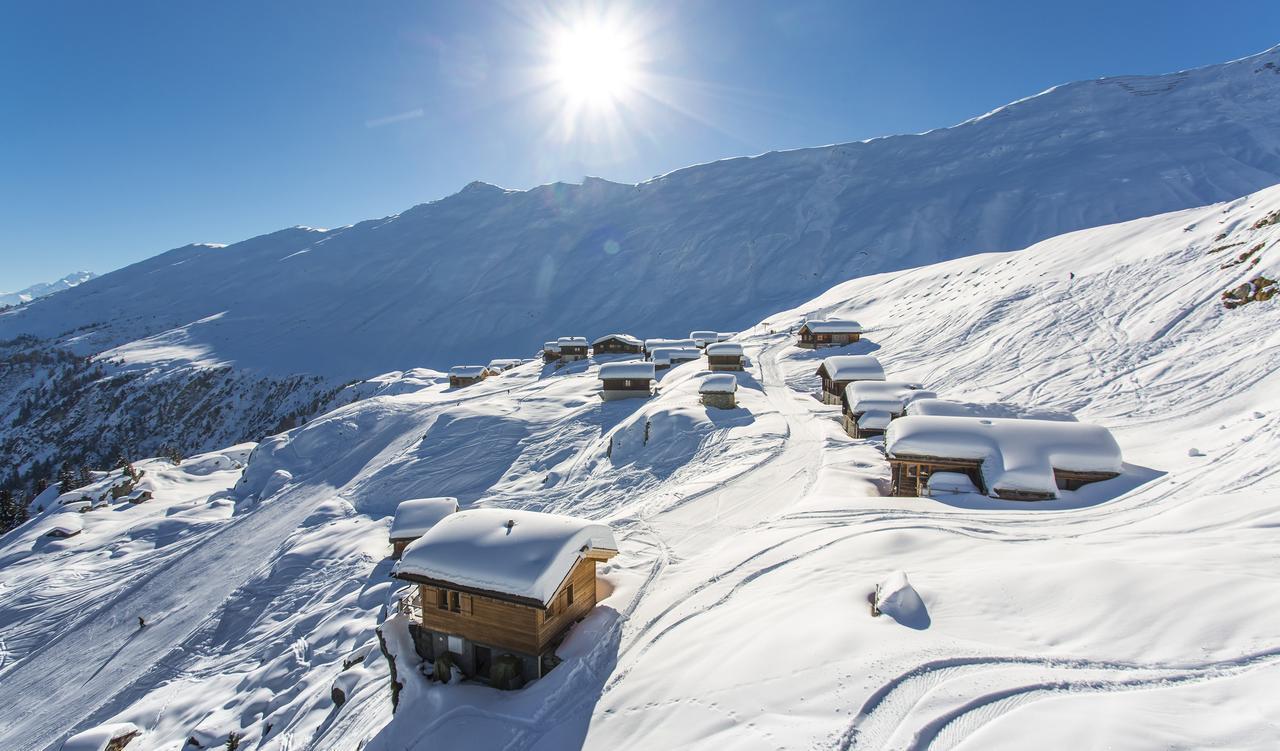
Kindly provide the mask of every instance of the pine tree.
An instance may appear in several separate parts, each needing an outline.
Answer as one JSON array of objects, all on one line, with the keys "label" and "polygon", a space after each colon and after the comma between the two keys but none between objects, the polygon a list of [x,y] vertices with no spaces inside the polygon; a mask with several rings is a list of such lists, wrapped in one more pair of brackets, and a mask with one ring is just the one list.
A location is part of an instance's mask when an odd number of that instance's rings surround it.
[{"label": "pine tree", "polygon": [[77,487],[84,487],[94,482],[95,478],[93,477],[92,470],[87,465],[83,465],[79,468],[77,483]]},{"label": "pine tree", "polygon": [[59,493],[68,493],[76,489],[76,478],[69,464],[64,462],[59,471],[58,477],[59,487]]},{"label": "pine tree", "polygon": [[17,524],[17,510],[14,500],[12,491],[8,488],[4,488],[0,490],[0,533],[6,532],[14,528]]}]

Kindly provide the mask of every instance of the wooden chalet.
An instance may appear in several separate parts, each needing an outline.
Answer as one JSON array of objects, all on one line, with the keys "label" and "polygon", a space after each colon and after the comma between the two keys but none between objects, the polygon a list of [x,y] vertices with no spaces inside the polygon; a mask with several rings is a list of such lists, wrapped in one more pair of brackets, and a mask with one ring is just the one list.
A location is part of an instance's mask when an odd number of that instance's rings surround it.
[{"label": "wooden chalet", "polygon": [[690,332],[688,339],[693,340],[696,346],[700,348],[704,348],[709,344],[719,341],[719,332],[707,330],[699,330]]},{"label": "wooden chalet", "polygon": [[554,341],[549,341],[544,343],[542,354],[543,362],[551,362],[559,360],[560,356],[560,348],[558,342]]},{"label": "wooden chalet", "polygon": [[955,489],[959,475],[965,477],[979,493],[1006,500],[1032,501],[1058,498],[1061,491],[1074,491],[1088,484],[1118,477],[1124,464],[1119,446],[1106,428],[1085,423],[1037,420],[908,415],[892,422],[887,430],[885,449],[891,469],[891,495],[920,497]]},{"label": "wooden chalet", "polygon": [[859,341],[862,333],[862,328],[858,322],[850,320],[836,320],[807,321],[800,326],[796,346],[811,349],[834,346],[842,346]]},{"label": "wooden chalet", "polygon": [[451,388],[460,388],[480,382],[491,375],[491,373],[486,366],[472,365],[465,365],[452,367],[449,372],[449,383]]},{"label": "wooden chalet", "polygon": [[389,541],[393,549],[392,558],[400,559],[406,546],[422,536],[445,517],[458,511],[459,507],[457,499],[453,497],[436,497],[402,501],[397,507],[389,532]]},{"label": "wooden chalet", "polygon": [[821,400],[827,404],[841,404],[845,388],[852,382],[869,380],[880,381],[885,380],[884,370],[877,358],[867,355],[838,355],[824,358],[817,371],[822,383]]},{"label": "wooden chalet", "polygon": [[589,346],[585,337],[560,337],[557,342],[559,350],[560,360],[566,362],[587,359],[589,355]]},{"label": "wooden chalet", "polygon": [[676,339],[653,338],[644,340],[644,353],[651,358],[654,352],[659,349],[674,349],[697,348],[696,342],[692,339]]},{"label": "wooden chalet", "polygon": [[642,354],[644,350],[643,341],[635,337],[625,334],[609,334],[593,341],[591,347],[593,355],[608,354]]},{"label": "wooden chalet", "polygon": [[410,608],[411,632],[418,657],[428,662],[447,654],[468,678],[487,682],[497,661],[517,663],[520,681],[537,679],[556,664],[555,650],[573,625],[596,606],[596,564],[616,556],[618,545],[607,525],[571,517],[523,510],[484,508],[466,510],[447,516],[407,548],[393,575],[416,585],[418,606]]},{"label": "wooden chalet", "polygon": [[708,344],[705,348],[709,371],[744,371],[744,352],[741,344],[730,342],[714,342]]},{"label": "wooden chalet", "polygon": [[655,378],[655,365],[652,361],[631,361],[605,363],[600,366],[599,375],[601,382],[601,397],[606,400],[641,397],[646,398],[652,395],[652,383]]},{"label": "wooden chalet", "polygon": [[848,435],[855,438],[866,438],[884,434],[890,422],[903,416],[909,404],[915,400],[936,397],[936,393],[923,389],[922,384],[897,381],[881,381],[866,380],[850,382],[845,388],[841,398],[843,427]]},{"label": "wooden chalet", "polygon": [[701,358],[703,352],[695,347],[672,347],[668,348],[660,348],[652,350],[650,354],[650,360],[657,370],[663,370],[687,362],[695,361]]},{"label": "wooden chalet", "polygon": [[495,359],[490,362],[487,367],[491,374],[499,374],[510,370],[523,364],[524,361],[517,359],[505,359]]},{"label": "wooden chalet", "polygon": [[731,373],[716,373],[707,376],[703,379],[699,387],[699,392],[702,404],[706,406],[722,409],[732,409],[736,407],[737,378]]}]

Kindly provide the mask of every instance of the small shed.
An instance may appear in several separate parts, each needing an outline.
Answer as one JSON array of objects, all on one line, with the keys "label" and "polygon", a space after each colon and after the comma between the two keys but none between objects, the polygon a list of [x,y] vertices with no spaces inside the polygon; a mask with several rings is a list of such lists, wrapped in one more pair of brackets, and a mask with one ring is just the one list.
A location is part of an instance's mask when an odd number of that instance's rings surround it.
[{"label": "small shed", "polygon": [[79,535],[83,530],[83,517],[81,512],[67,511],[52,516],[50,525],[46,533],[48,537],[67,538]]},{"label": "small shed", "polygon": [[685,348],[697,348],[696,342],[691,339],[675,339],[653,338],[644,340],[644,351],[647,356],[651,357],[655,350],[660,349]]},{"label": "small shed", "polygon": [[76,734],[66,739],[61,746],[61,751],[122,751],[129,745],[132,740],[141,734],[141,730],[134,724],[129,722],[123,722],[96,726]]},{"label": "small shed", "polygon": [[642,354],[644,350],[643,342],[638,338],[625,334],[609,334],[593,341],[591,345],[593,355],[608,354]]},{"label": "small shed", "polygon": [[458,511],[459,507],[458,500],[453,497],[434,497],[402,501],[397,507],[389,532],[389,540],[393,548],[392,558],[399,559],[407,545],[422,536],[443,518]]},{"label": "small shed", "polygon": [[517,680],[535,680],[555,665],[554,652],[574,624],[597,605],[596,564],[615,556],[619,548],[608,525],[568,516],[500,508],[469,509],[447,516],[407,548],[393,575],[417,585],[421,610],[411,615],[415,649],[424,661],[448,655],[467,677],[487,682],[495,665],[519,665]]},{"label": "small shed", "polygon": [[742,371],[744,367],[744,352],[741,344],[730,342],[713,342],[706,346],[705,351],[708,363],[708,369],[712,371]]},{"label": "small shed", "polygon": [[834,346],[841,346],[859,341],[863,330],[858,321],[830,319],[824,320],[807,321],[800,326],[796,346],[811,349]]},{"label": "small shed", "polygon": [[705,377],[699,387],[699,391],[702,403],[707,406],[722,409],[732,409],[736,407],[737,378],[732,373],[716,373]]},{"label": "small shed", "polygon": [[606,400],[641,397],[646,398],[652,395],[651,384],[655,377],[655,364],[651,361],[637,361],[616,362],[601,364],[598,377],[601,381],[601,397]]},{"label": "small shed", "polygon": [[544,343],[543,352],[542,354],[544,362],[550,362],[559,360],[560,356],[560,347],[557,341],[549,341]]},{"label": "small shed", "polygon": [[486,366],[474,365],[453,366],[449,372],[449,383],[452,388],[461,388],[481,381],[492,375]]},{"label": "small shed", "polygon": [[1114,478],[1122,472],[1123,462],[1120,448],[1107,428],[1087,423],[1038,420],[908,415],[892,422],[887,429],[885,449],[891,468],[892,496],[925,496],[933,474],[943,472],[965,475],[979,491],[990,496],[1010,500],[1045,500],[1059,497],[1060,491],[1072,491],[1091,483]]},{"label": "small shed", "polygon": [[491,374],[498,374],[519,366],[524,362],[519,359],[493,359],[487,367]]},{"label": "small shed", "polygon": [[702,351],[695,347],[671,347],[669,348],[660,348],[652,350],[650,358],[657,370],[663,370],[684,363],[701,359]]},{"label": "small shed", "polygon": [[868,380],[885,381],[884,369],[876,357],[868,355],[838,355],[824,358],[816,372],[822,380],[822,401],[827,404],[841,404],[845,388],[852,382]]},{"label": "small shed", "polygon": [[587,359],[589,346],[585,337],[562,337],[557,340],[561,361],[571,361]]},{"label": "small shed", "polygon": [[695,345],[700,348],[704,348],[709,344],[719,341],[719,332],[706,330],[691,331],[688,338],[694,341]]},{"label": "small shed", "polygon": [[902,381],[881,381],[865,380],[848,383],[842,396],[843,428],[853,438],[864,438],[883,434],[890,421],[903,416],[908,404],[917,399],[937,397],[935,393],[924,389],[922,384]]}]

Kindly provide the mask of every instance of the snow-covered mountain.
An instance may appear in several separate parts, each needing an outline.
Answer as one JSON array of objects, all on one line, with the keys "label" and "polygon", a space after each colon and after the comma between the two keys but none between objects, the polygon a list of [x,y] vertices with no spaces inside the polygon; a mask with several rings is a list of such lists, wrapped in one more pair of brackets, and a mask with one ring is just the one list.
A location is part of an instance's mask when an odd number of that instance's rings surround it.
[{"label": "snow-covered mountain", "polygon": [[[111,364],[102,378],[84,378],[63,410],[34,415],[44,432],[11,425],[0,436],[11,465],[27,468],[32,461],[102,460],[71,435],[79,429],[143,453],[158,450],[160,427],[113,403],[150,404],[172,390],[231,409],[220,393],[248,380],[259,393],[288,392],[290,405],[255,398],[264,415],[215,438],[190,425],[171,438],[188,451],[215,449],[228,438],[253,439],[347,381],[383,372],[527,355],[548,336],[626,331],[681,336],[693,328],[736,330],[844,280],[981,252],[1013,249],[1067,231],[1228,199],[1280,181],[1280,53],[1280,48],[1238,61],[1164,76],[1109,78],[1060,86],[948,129],[725,161],[683,169],[634,186],[593,179],[514,192],[475,182],[457,194],[388,217],[334,230],[292,228],[230,245],[194,245],[178,248],[0,316],[0,357],[29,359],[55,346]],[[58,372],[39,367],[23,373],[0,410],[45,405]],[[119,392],[117,375],[166,384],[165,390]],[[73,423],[58,415],[78,412]]]},{"label": "snow-covered mountain", "polygon": [[[463,390],[451,390],[433,373],[393,373],[362,386],[375,392],[256,446],[234,446],[174,465],[158,459],[136,463],[153,498],[139,505],[101,499],[119,472],[67,497],[47,492],[35,520],[0,540],[1,747],[52,750],[70,731],[127,720],[143,731],[129,750],[220,747],[234,732],[242,748],[283,749],[1021,748],[1029,736],[1057,747],[1276,747],[1280,718],[1273,697],[1280,673],[1274,530],[1280,522],[1280,304],[1265,293],[1280,275],[1280,186],[1238,200],[1059,236],[1018,252],[986,254],[848,281],[797,307],[773,313],[738,336],[750,358],[735,411],[708,410],[697,403],[700,362],[663,371],[655,399],[601,402],[595,360],[556,368],[532,362]],[[558,650],[564,663],[521,691],[506,693],[473,684],[429,684],[402,670],[399,712],[391,716],[389,672],[373,631],[395,598],[385,533],[398,500],[452,494],[466,504],[557,511],[609,522],[622,550],[603,570],[602,603]],[[838,409],[815,400],[817,351],[796,349],[786,331],[807,316],[857,317],[869,334],[843,353],[875,353],[891,377],[921,381],[944,396],[1063,410],[1112,428],[1127,461],[1123,475],[1058,503],[955,502],[882,496],[888,473],[877,439],[851,440],[840,428]],[[924,609],[906,623],[869,614],[867,595],[905,571]],[[83,530],[66,540],[44,536],[53,527]]]},{"label": "snow-covered mountain", "polygon": [[39,283],[18,291],[9,293],[0,293],[0,307],[17,305],[50,295],[57,292],[73,288],[84,282],[97,277],[93,272],[83,271],[78,271],[67,275],[56,281],[47,283]]}]

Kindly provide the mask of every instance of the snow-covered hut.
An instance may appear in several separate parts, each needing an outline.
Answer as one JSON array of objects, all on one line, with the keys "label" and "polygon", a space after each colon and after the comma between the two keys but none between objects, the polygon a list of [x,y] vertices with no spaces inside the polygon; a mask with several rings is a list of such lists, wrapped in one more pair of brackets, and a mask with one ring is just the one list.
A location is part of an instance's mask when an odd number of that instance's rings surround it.
[{"label": "snow-covered hut", "polygon": [[491,361],[487,367],[491,374],[498,374],[519,366],[524,362],[519,359],[495,359]]},{"label": "snow-covered hut", "polygon": [[609,334],[593,341],[591,345],[593,355],[608,354],[643,354],[643,342],[636,337],[625,334]]},{"label": "snow-covered hut", "polygon": [[863,438],[883,434],[891,421],[903,416],[908,404],[917,399],[936,397],[936,393],[924,389],[921,384],[901,381],[878,381],[869,380],[851,382],[846,386],[842,396],[843,427],[852,438]]},{"label": "snow-covered hut", "polygon": [[96,726],[76,734],[66,739],[61,746],[61,751],[120,751],[126,748],[133,739],[140,735],[141,731],[135,724],[128,722],[123,722]]},{"label": "snow-covered hut", "polygon": [[397,507],[389,533],[389,540],[393,547],[393,558],[399,559],[408,544],[419,538],[445,517],[458,511],[459,507],[458,500],[453,497],[434,497],[402,501]]},{"label": "snow-covered hut", "polygon": [[700,348],[704,348],[709,344],[719,341],[719,334],[717,331],[703,330],[696,330],[689,333],[688,338],[694,341],[695,345]]},{"label": "snow-covered hut", "polygon": [[736,407],[737,378],[731,373],[717,373],[704,377],[699,388],[702,403],[707,406],[723,409],[732,409]]},{"label": "snow-covered hut", "polygon": [[51,522],[46,532],[48,537],[66,538],[75,536],[83,532],[83,516],[81,512],[73,511],[65,511],[51,516]]},{"label": "snow-covered hut", "polygon": [[885,381],[884,369],[876,357],[868,355],[837,355],[824,358],[816,372],[822,380],[822,402],[829,404],[841,404],[845,388],[852,382],[866,380]]},{"label": "snow-covered hut", "polygon": [[886,434],[885,450],[891,469],[893,496],[924,496],[933,474],[943,472],[966,475],[982,493],[1007,500],[1044,500],[1058,497],[1060,490],[1075,490],[1086,484],[1114,478],[1122,471],[1123,461],[1120,448],[1108,430],[1100,426],[1077,422],[996,418],[950,417],[908,415],[891,423]]},{"label": "snow-covered hut", "polygon": [[456,388],[464,387],[478,382],[492,375],[486,366],[476,365],[453,366],[449,372],[449,383],[451,387]]},{"label": "snow-covered hut", "polygon": [[660,349],[685,348],[697,348],[696,342],[691,339],[678,339],[652,338],[644,340],[644,350],[645,354],[651,357],[655,350]]},{"label": "snow-covered hut", "polygon": [[558,360],[560,357],[560,347],[558,341],[549,341],[544,343],[542,355],[544,362],[550,362]]},{"label": "snow-covered hut", "polygon": [[657,370],[663,370],[683,363],[701,359],[702,351],[695,347],[680,347],[658,348],[651,351],[650,359]]},{"label": "snow-covered hut", "polygon": [[708,364],[708,369],[712,371],[742,371],[744,367],[744,352],[741,344],[730,342],[714,342],[708,344],[705,348]]},{"label": "snow-covered hut", "polygon": [[862,333],[862,327],[857,321],[845,320],[830,319],[830,320],[807,321],[800,326],[796,346],[811,349],[833,346],[840,346],[859,341]]},{"label": "snow-covered hut", "polygon": [[485,681],[498,658],[508,654],[519,660],[524,680],[539,678],[554,664],[554,651],[574,623],[589,613],[596,604],[596,563],[613,558],[619,548],[608,525],[572,517],[524,510],[483,508],[466,510],[447,516],[407,548],[393,575],[418,585],[422,613],[413,627],[415,647],[423,660],[433,660],[447,653],[466,676]]},{"label": "snow-covered hut", "polygon": [[599,375],[601,382],[601,397],[606,400],[639,397],[648,397],[652,395],[651,384],[655,377],[655,366],[654,362],[634,360],[630,361],[605,363],[600,366]]},{"label": "snow-covered hut", "polygon": [[557,341],[559,349],[560,359],[566,362],[585,359],[588,357],[588,350],[589,346],[585,337],[560,337]]}]

